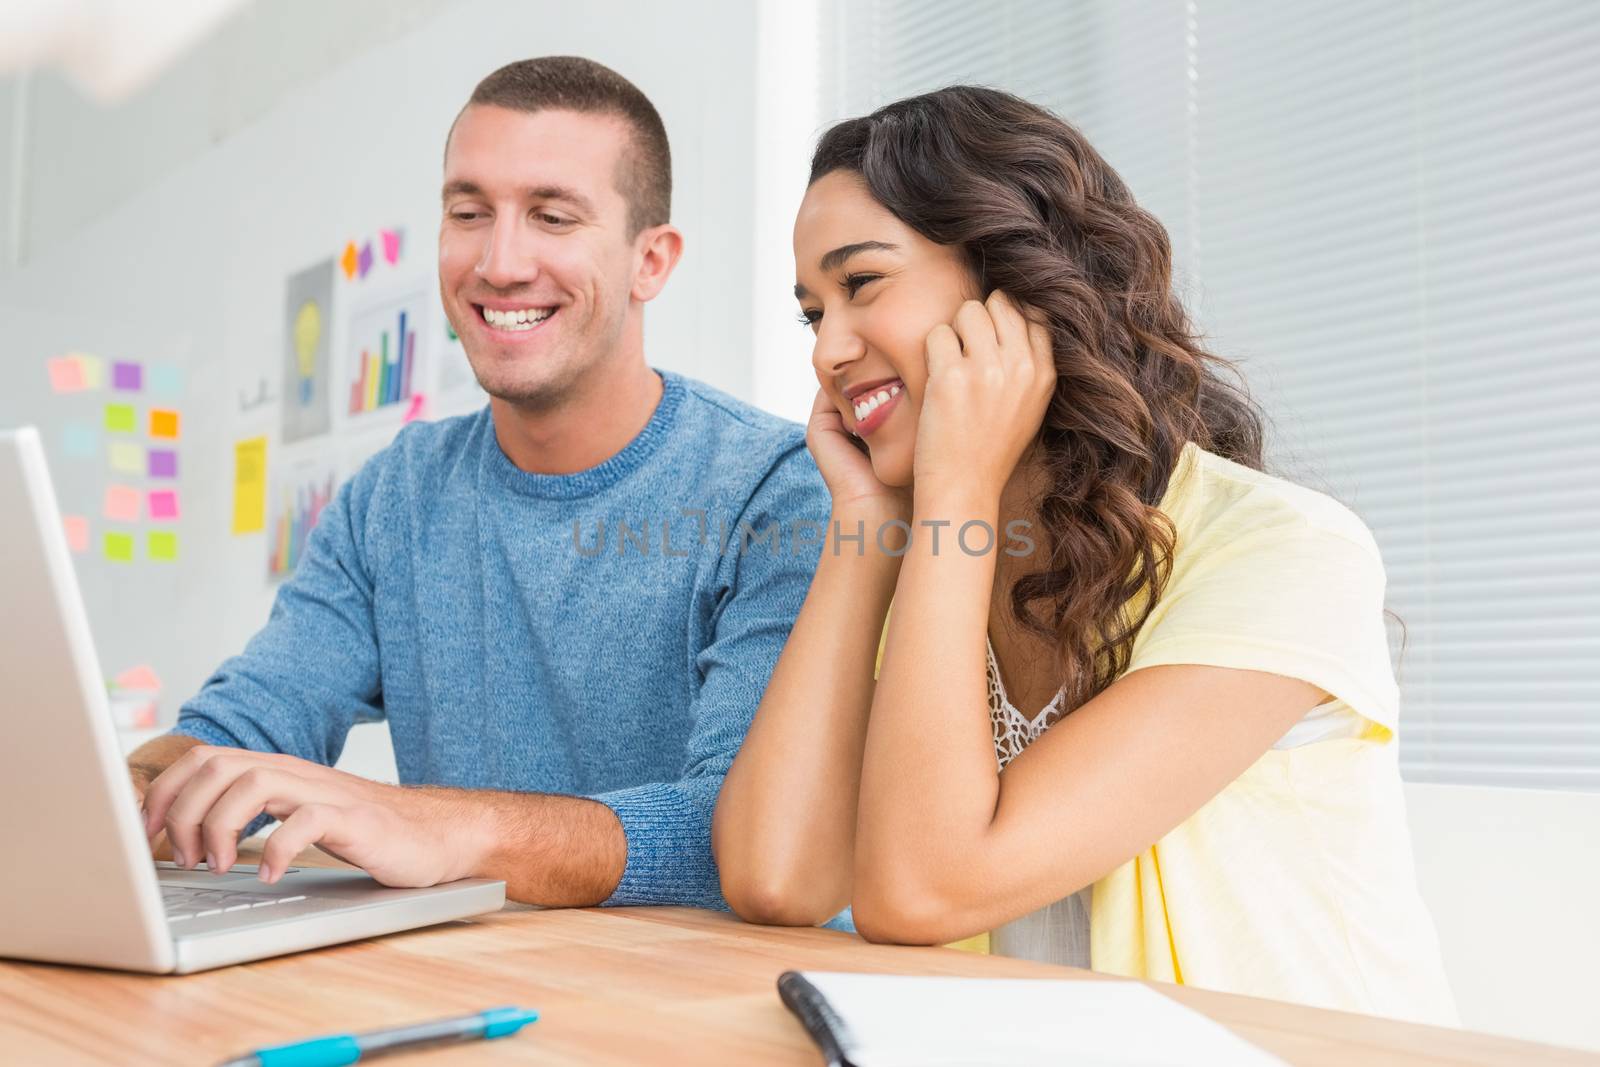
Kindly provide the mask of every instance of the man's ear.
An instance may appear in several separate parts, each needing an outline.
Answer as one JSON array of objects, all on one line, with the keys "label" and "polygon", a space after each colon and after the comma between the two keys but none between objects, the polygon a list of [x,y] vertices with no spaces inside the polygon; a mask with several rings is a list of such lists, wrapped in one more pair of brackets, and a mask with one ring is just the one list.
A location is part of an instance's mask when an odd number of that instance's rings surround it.
[{"label": "man's ear", "polygon": [[683,247],[683,234],[669,223],[643,230],[635,240],[635,271],[631,295],[634,300],[647,303],[660,293],[682,255]]}]

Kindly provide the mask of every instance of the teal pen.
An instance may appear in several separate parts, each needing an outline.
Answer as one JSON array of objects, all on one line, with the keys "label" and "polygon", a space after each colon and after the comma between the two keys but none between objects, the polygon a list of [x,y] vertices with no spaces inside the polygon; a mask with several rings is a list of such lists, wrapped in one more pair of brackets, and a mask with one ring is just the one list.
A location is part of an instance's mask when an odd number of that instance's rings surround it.
[{"label": "teal pen", "polygon": [[259,1049],[223,1063],[217,1067],[339,1067],[383,1054],[481,1039],[491,1039],[511,1035],[539,1018],[537,1012],[514,1007],[500,1007],[469,1015],[390,1029],[354,1034],[336,1035]]}]

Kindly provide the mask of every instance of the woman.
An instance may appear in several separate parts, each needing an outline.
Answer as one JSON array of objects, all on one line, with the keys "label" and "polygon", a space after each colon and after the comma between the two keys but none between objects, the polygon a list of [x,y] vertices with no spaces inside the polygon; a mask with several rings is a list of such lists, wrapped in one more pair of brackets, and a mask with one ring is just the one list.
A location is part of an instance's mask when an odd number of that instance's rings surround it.
[{"label": "woman", "polygon": [[1333,500],[1262,473],[1260,417],[1220,375],[1228,366],[1202,349],[1172,289],[1166,233],[1079,133],[1046,111],[999,91],[960,86],[895,103],[824,134],[794,231],[799,299],[820,384],[807,441],[833,497],[832,529],[807,599],[718,803],[713,838],[728,903],[750,921],[813,925],[851,904],[857,929],[870,940],[933,945],[992,929],[993,950],[1124,974],[1435,1022],[1455,1021],[1430,920],[1416,890],[1396,761],[1397,697],[1382,623],[1383,569],[1368,529]]}]

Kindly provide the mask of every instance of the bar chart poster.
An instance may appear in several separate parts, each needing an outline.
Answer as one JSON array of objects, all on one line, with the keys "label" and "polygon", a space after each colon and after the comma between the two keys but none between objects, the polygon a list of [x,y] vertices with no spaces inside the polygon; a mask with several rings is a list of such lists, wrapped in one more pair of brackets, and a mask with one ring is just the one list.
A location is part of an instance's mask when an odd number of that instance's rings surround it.
[{"label": "bar chart poster", "polygon": [[290,465],[276,477],[269,498],[267,521],[269,537],[268,578],[274,581],[281,580],[294,573],[304,554],[308,538],[340,484],[335,463],[321,460],[306,460]]},{"label": "bar chart poster", "polygon": [[351,315],[343,387],[343,408],[347,416],[360,417],[383,411],[403,413],[414,391],[422,391],[424,383],[418,364],[422,356],[419,334],[428,301],[427,290],[415,289],[370,301],[354,308]]}]

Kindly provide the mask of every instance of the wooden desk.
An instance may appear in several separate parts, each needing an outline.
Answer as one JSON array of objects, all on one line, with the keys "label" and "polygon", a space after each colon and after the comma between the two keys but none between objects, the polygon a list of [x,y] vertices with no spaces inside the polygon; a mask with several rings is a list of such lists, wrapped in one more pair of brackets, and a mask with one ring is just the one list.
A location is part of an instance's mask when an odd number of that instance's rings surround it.
[{"label": "wooden desk", "polygon": [[[506,1004],[537,1009],[543,1018],[515,1037],[411,1054],[397,1064],[513,1063],[591,1065],[749,1064],[814,1065],[821,1062],[807,1035],[778,1000],[774,981],[784,969],[849,970],[972,976],[1061,977],[1108,980],[1082,971],[941,949],[875,946],[834,931],[754,927],[723,914],[676,908],[544,911],[514,908],[478,919],[189,976],[159,977],[0,961],[0,1062],[7,1064],[211,1064],[252,1048],[334,1032],[380,1028]],[[1599,1055],[1153,983],[1153,988],[1205,1014],[1293,1064],[1374,1067],[1395,1064],[1476,1064],[1521,1067],[1556,1064],[1600,1064]]]}]

